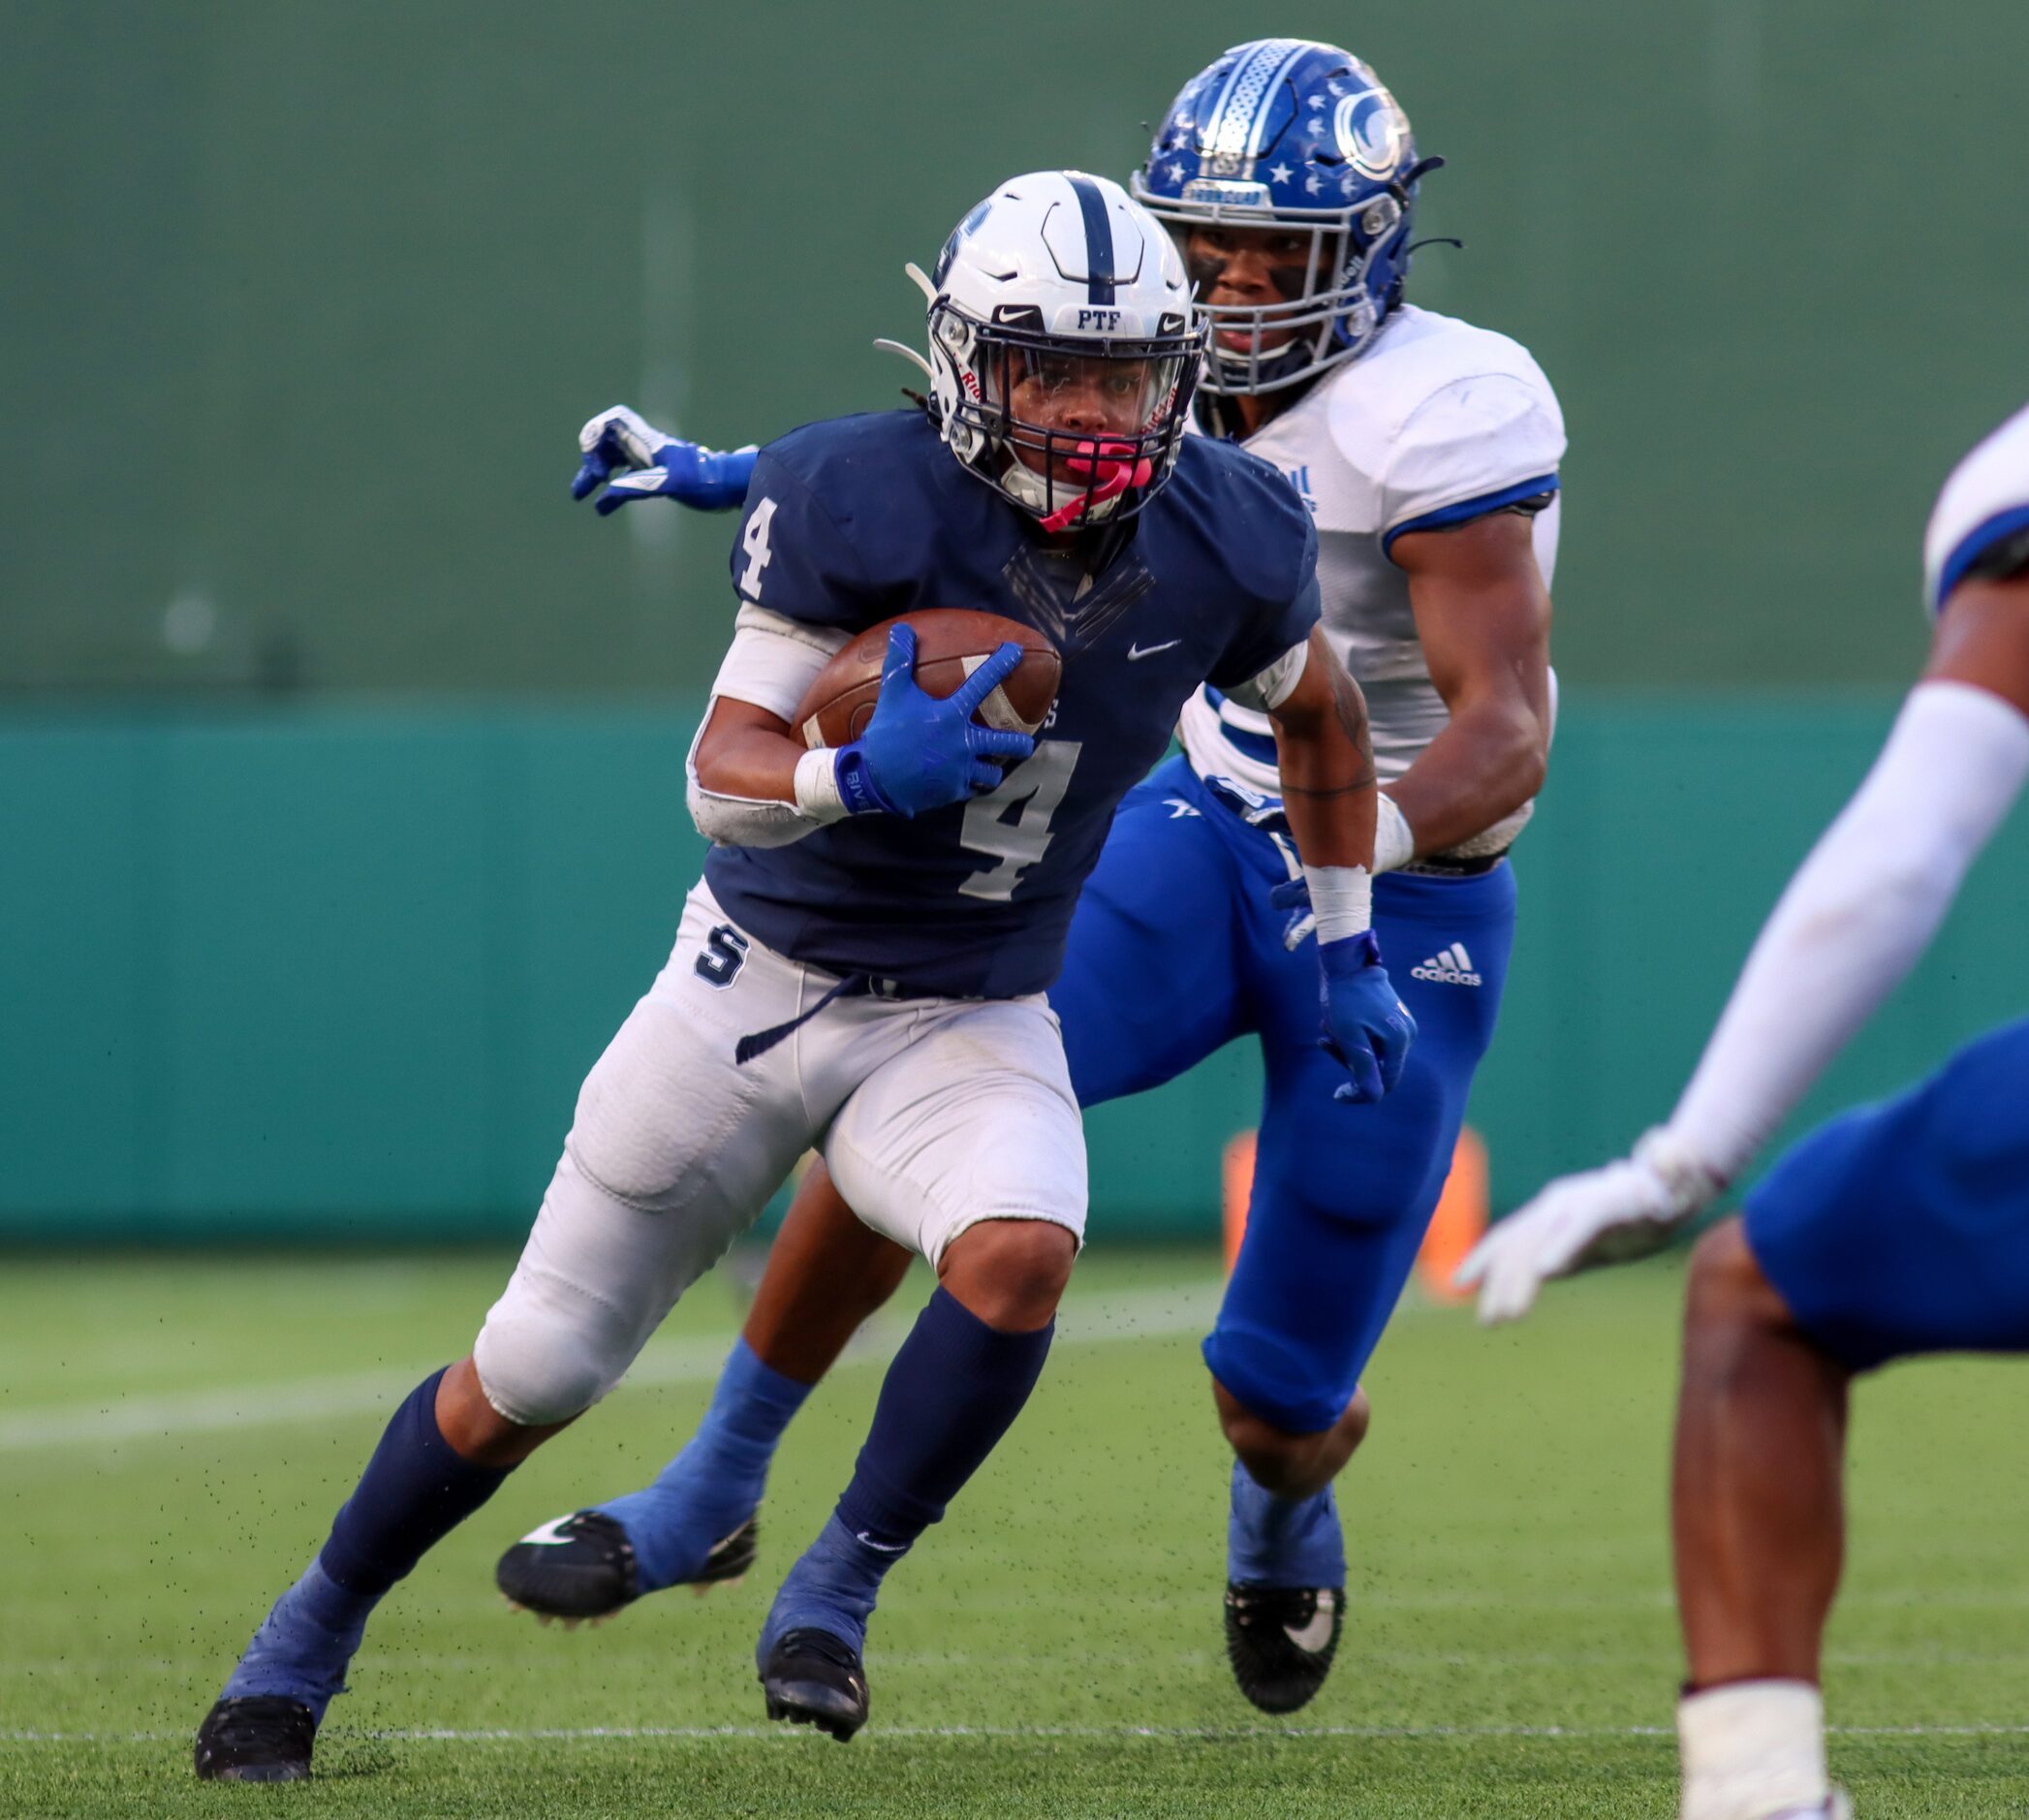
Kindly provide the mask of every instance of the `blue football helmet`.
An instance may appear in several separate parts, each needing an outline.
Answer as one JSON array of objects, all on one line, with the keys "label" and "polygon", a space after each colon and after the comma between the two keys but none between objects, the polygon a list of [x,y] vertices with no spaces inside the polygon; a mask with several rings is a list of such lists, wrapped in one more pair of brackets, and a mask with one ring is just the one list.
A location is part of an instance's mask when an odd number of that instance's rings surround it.
[{"label": "blue football helmet", "polygon": [[[1185,85],[1158,129],[1145,164],[1130,180],[1132,195],[1171,228],[1184,253],[1213,339],[1202,389],[1223,395],[1268,392],[1305,382],[1326,368],[1356,357],[1373,338],[1400,298],[1410,262],[1408,244],[1417,180],[1442,160],[1418,161],[1408,118],[1371,68],[1345,50],[1312,41],[1267,38],[1233,47]],[[1278,301],[1264,305],[1211,305],[1205,301],[1224,261],[1213,248],[1192,258],[1192,233],[1213,227],[1255,229],[1272,227],[1309,236],[1308,263],[1298,289],[1292,261]]]}]

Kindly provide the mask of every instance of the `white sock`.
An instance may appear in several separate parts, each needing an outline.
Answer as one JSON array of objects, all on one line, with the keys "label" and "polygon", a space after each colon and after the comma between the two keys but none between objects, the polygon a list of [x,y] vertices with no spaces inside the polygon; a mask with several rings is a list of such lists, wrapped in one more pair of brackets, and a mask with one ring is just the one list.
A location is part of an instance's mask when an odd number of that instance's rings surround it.
[{"label": "white sock", "polygon": [[1677,1708],[1682,1766],[1681,1820],[1771,1820],[1791,1813],[1823,1811],[1829,1795],[1824,1742],[1823,1699],[1818,1687],[1803,1681],[1771,1679],[1727,1684],[1685,1697]]}]

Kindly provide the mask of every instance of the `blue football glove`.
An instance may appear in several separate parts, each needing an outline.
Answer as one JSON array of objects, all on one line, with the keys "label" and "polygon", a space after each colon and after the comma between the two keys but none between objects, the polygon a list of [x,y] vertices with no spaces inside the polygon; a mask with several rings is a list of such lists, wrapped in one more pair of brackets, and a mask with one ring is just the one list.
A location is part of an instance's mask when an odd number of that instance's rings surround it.
[{"label": "blue football glove", "polygon": [[1029,735],[979,726],[972,718],[979,706],[1021,662],[1020,646],[1004,643],[951,697],[940,699],[928,695],[913,679],[918,642],[912,626],[891,627],[876,707],[863,735],[836,751],[834,766],[840,796],[850,814],[880,811],[908,818],[998,787],[1004,776],[1000,761],[1024,761],[1035,747]]},{"label": "blue football glove", "polygon": [[1396,1085],[1417,1032],[1416,1020],[1396,993],[1381,961],[1378,942],[1370,929],[1356,936],[1319,945],[1324,1033],[1319,1046],[1346,1067],[1353,1079],[1334,1089],[1334,1100],[1358,1104],[1378,1102]]},{"label": "blue football glove", "polygon": [[728,510],[742,505],[757,455],[754,447],[721,453],[688,441],[670,437],[625,406],[616,406],[589,420],[580,431],[581,464],[572,484],[572,498],[581,500],[605,486],[594,509],[603,517],[639,498],[666,497],[700,510]]}]

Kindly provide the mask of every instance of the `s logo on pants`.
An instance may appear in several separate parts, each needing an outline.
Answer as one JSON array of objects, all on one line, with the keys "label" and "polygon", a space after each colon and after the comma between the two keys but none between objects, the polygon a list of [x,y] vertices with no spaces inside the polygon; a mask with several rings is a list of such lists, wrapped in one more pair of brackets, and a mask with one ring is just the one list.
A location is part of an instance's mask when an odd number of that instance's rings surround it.
[{"label": "s logo on pants", "polygon": [[744,963],[750,946],[749,939],[730,925],[720,925],[709,931],[704,949],[699,955],[695,964],[696,973],[715,988],[723,989],[734,983]]}]

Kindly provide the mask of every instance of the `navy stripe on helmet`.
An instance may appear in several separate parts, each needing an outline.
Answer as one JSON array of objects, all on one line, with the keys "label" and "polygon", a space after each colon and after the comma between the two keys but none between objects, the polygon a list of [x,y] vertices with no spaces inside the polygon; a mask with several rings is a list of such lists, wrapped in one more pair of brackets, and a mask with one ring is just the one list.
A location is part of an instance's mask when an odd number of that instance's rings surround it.
[{"label": "navy stripe on helmet", "polygon": [[1089,176],[1067,173],[1080,207],[1087,246],[1088,301],[1094,304],[1111,304],[1115,302],[1114,244],[1105,197],[1098,184]]}]

